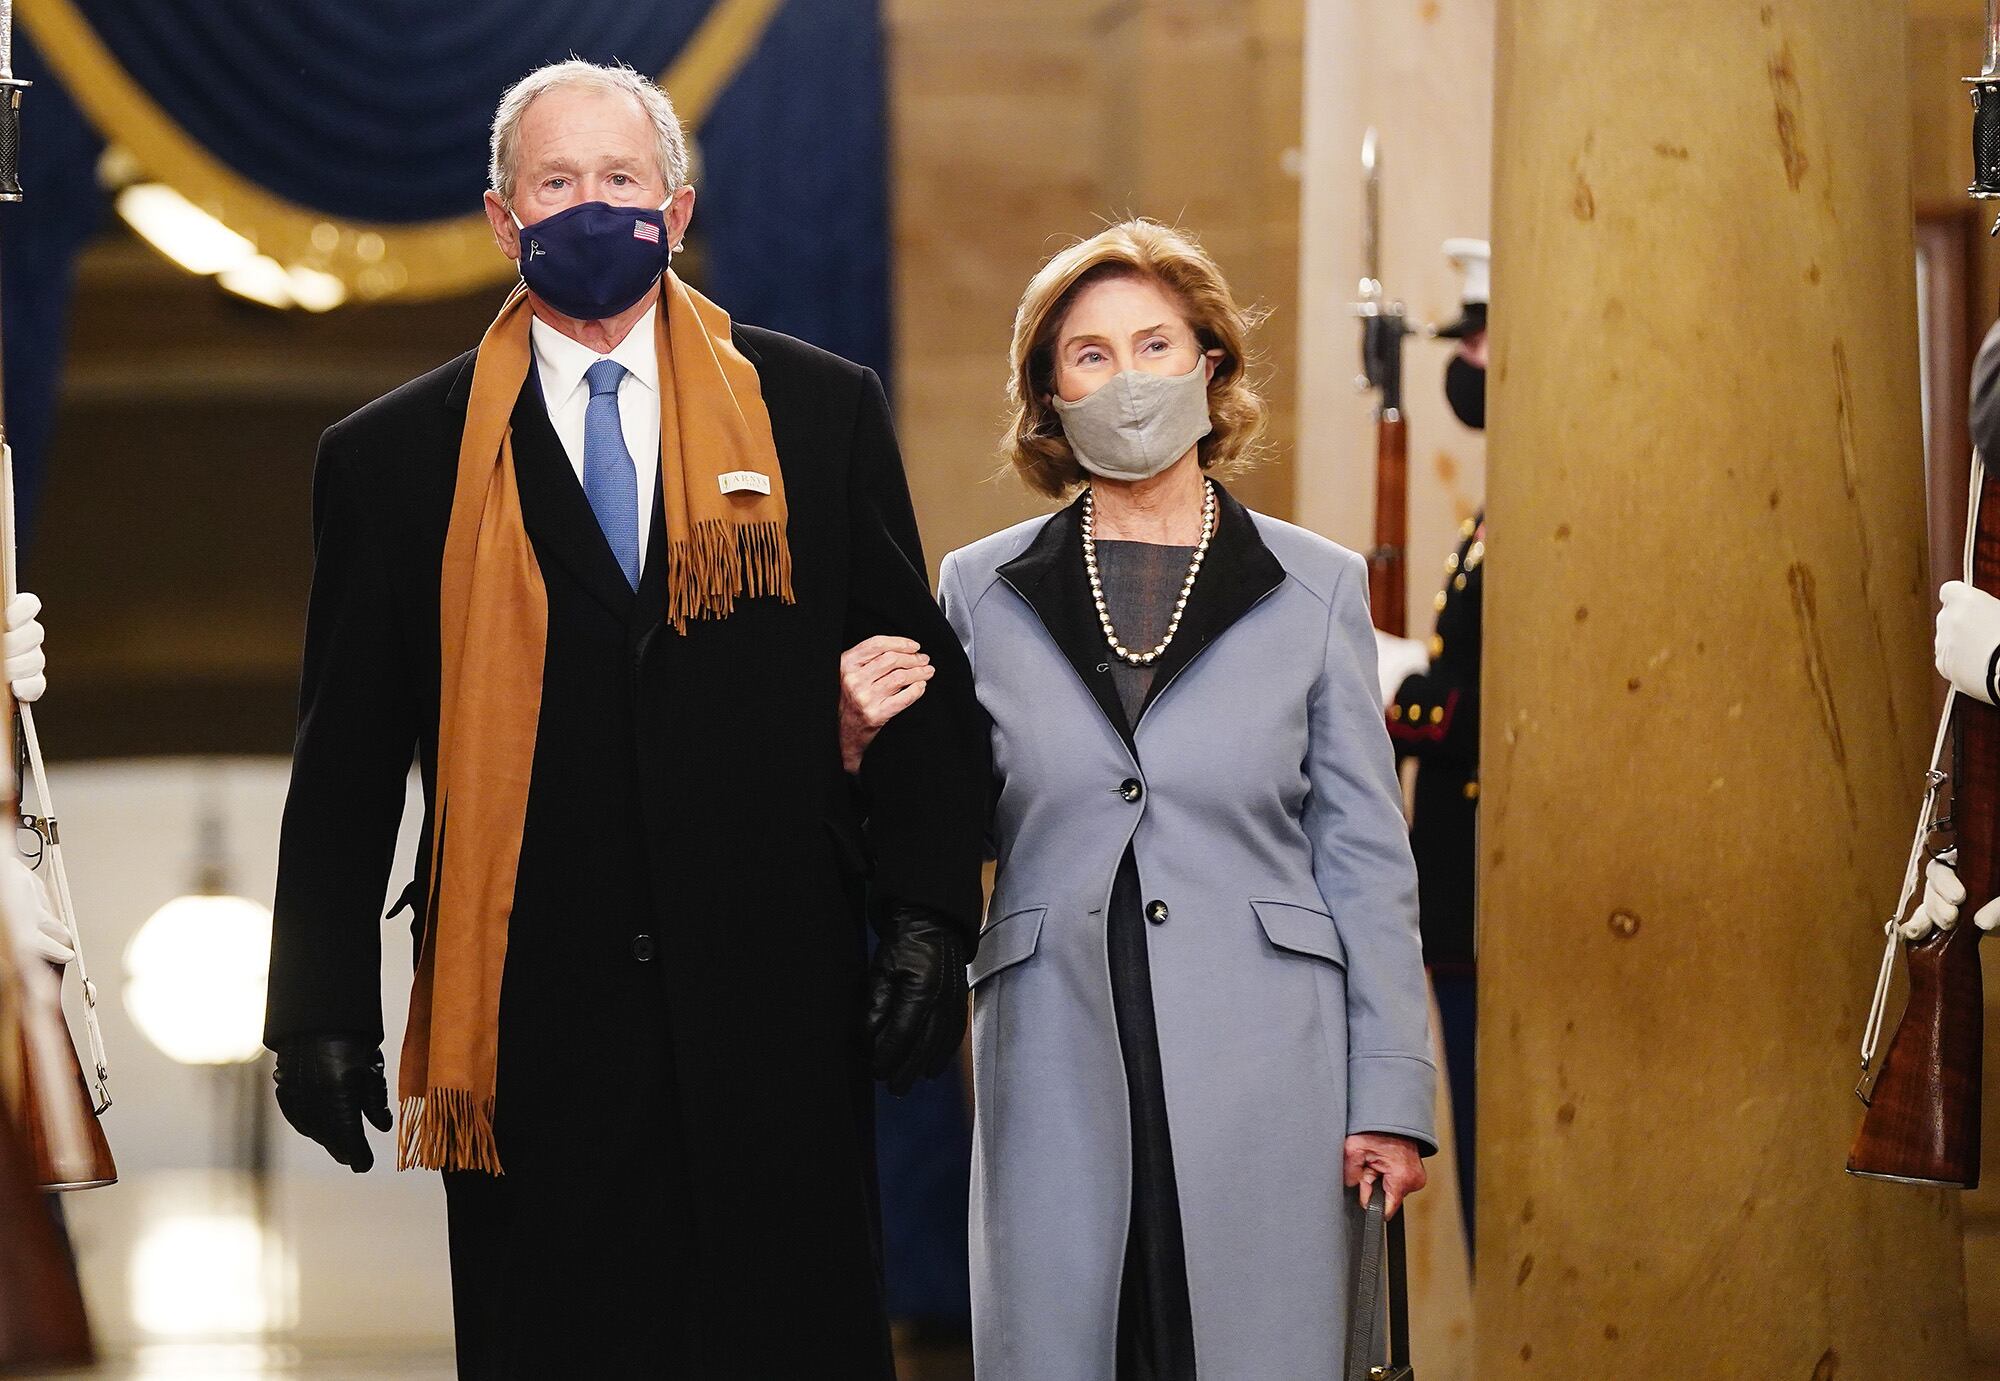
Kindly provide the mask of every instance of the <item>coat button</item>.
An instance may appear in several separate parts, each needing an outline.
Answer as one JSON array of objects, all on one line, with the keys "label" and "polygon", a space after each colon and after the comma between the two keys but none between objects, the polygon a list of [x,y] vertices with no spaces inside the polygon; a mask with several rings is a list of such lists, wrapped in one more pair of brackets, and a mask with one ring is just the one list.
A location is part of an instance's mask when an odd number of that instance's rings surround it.
[{"label": "coat button", "polygon": [[645,934],[640,934],[633,938],[631,949],[634,959],[639,962],[650,962],[655,956],[655,943],[652,936]]},{"label": "coat button", "polygon": [[1165,923],[1169,917],[1169,909],[1166,903],[1160,900],[1153,900],[1146,905],[1145,912],[1148,921],[1156,925]]},{"label": "coat button", "polygon": [[1136,802],[1140,800],[1143,794],[1142,784],[1136,779],[1127,778],[1119,787],[1119,793],[1126,802]]}]

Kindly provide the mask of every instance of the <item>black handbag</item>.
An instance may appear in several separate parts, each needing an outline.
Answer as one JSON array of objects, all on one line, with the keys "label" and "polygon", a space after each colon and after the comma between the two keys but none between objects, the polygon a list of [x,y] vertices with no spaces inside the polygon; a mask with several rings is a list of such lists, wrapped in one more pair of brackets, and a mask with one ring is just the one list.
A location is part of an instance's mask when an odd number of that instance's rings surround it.
[{"label": "black handbag", "polygon": [[1407,1277],[1403,1213],[1390,1220],[1385,1217],[1386,1193],[1378,1180],[1365,1210],[1354,1197],[1348,1197],[1352,1277],[1348,1310],[1348,1335],[1345,1381],[1415,1381],[1409,1358]]}]

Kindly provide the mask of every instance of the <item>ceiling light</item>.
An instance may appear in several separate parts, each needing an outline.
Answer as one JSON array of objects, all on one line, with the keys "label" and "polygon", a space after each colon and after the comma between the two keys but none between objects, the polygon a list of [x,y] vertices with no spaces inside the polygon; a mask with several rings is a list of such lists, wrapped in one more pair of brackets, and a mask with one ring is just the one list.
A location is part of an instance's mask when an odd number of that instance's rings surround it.
[{"label": "ceiling light", "polygon": [[295,305],[290,278],[285,268],[269,256],[257,255],[217,275],[217,282],[230,292],[270,307],[282,309]]},{"label": "ceiling light", "polygon": [[239,896],[195,894],[172,899],[145,922],[125,950],[125,1007],[143,1034],[169,1058],[186,1065],[241,1064],[261,1057],[272,918],[269,909]]},{"label": "ceiling light", "polygon": [[201,275],[217,274],[240,265],[255,255],[255,245],[169,186],[158,183],[141,183],[123,188],[114,199],[117,210],[130,227],[158,251],[189,272]]}]

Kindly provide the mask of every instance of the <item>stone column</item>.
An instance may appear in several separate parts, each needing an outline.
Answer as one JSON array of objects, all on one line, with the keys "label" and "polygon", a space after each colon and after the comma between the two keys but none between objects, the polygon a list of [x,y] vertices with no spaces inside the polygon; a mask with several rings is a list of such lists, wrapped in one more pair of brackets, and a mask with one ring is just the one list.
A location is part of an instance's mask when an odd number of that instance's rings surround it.
[{"label": "stone column", "polygon": [[1959,1210],[1951,1195],[1849,1179],[1841,1169],[1861,1111],[1850,1091],[1882,921],[1894,898],[1928,745],[1930,680],[1911,221],[1906,5],[1886,0],[1501,1],[1498,53],[1484,775],[1478,1376],[1883,1378],[1962,1375],[1966,1364]]}]

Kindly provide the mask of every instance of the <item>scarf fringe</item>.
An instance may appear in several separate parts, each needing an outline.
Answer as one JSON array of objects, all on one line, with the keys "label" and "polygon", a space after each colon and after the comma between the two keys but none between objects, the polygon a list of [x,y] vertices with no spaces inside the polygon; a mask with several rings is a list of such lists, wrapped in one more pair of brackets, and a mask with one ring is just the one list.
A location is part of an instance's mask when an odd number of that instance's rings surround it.
[{"label": "scarf fringe", "polygon": [[467,1090],[435,1087],[422,1094],[402,1099],[398,1143],[398,1169],[474,1170],[497,1176],[503,1174],[493,1129],[495,1099],[478,1096]]},{"label": "scarf fringe", "polygon": [[690,618],[725,618],[733,612],[736,596],[755,597],[774,595],[786,603],[793,602],[791,554],[784,526],[774,520],[736,526],[725,519],[711,519],[695,524],[687,540],[670,546],[668,573],[669,593],[667,619],[683,635]]}]

